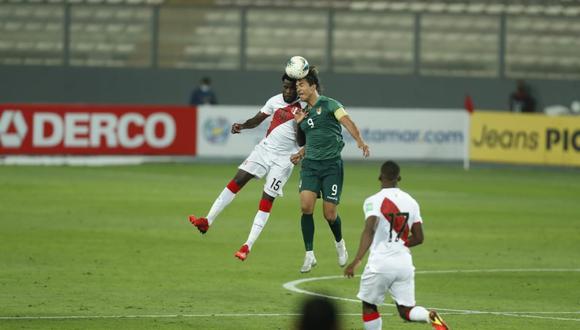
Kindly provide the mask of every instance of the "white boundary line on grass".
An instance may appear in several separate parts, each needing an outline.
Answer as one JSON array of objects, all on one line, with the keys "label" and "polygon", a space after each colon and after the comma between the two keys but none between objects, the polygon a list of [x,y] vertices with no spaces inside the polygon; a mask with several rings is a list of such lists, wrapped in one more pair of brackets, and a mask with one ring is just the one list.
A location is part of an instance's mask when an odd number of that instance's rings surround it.
[{"label": "white boundary line on grass", "polygon": [[[88,319],[130,319],[153,318],[187,318],[220,317],[294,317],[300,315],[295,313],[217,313],[213,314],[154,314],[132,315],[74,315],[52,316],[0,316],[0,320],[72,320],[77,319],[81,320]],[[498,312],[436,308],[437,310],[444,311],[446,315],[455,314],[463,315],[468,314],[486,314],[516,317],[546,319],[566,321],[575,321],[580,322],[580,319],[558,317],[540,316],[536,314],[552,315],[575,314],[580,314],[580,311],[564,312],[514,312]],[[510,272],[580,272],[580,269],[483,269],[479,270],[447,270],[417,271],[416,274],[439,274],[462,273],[487,273]],[[315,281],[344,278],[340,275],[334,275],[332,276],[326,276],[301,279],[284,283],[283,287],[288,290],[298,293],[324,297],[331,299],[360,303],[360,300],[326,295],[297,288],[297,285],[308,282]],[[348,316],[360,316],[360,313],[345,313],[339,315]],[[391,313],[381,313],[384,315],[395,315]],[[395,306],[392,304],[382,304],[388,306]]]},{"label": "white boundary line on grass", "polygon": [[[448,315],[451,312],[462,314],[488,314],[514,317],[531,318],[546,319],[566,321],[573,321],[580,322],[580,318],[570,318],[530,315],[531,314],[550,314],[554,315],[565,314],[580,314],[580,311],[566,312],[496,312],[487,311],[465,310],[431,307],[439,311],[446,311]],[[580,272],[580,269],[550,269],[534,268],[532,269],[484,269],[462,270],[434,270],[416,271],[416,274],[446,274],[477,273],[489,273],[512,272]],[[323,297],[336,300],[355,302],[359,303],[361,300],[348,298],[332,296],[314,292],[298,288],[298,285],[308,282],[345,278],[341,275],[334,275],[332,276],[327,276],[307,278],[291,281],[283,284],[284,288],[292,292],[310,295]],[[385,306],[395,306],[394,304],[390,304],[384,303]],[[355,276],[359,277],[360,275]]]},{"label": "white boundary line on grass", "polygon": [[[127,315],[86,315],[40,316],[0,316],[0,320],[71,320],[78,319],[82,320],[87,319],[130,319],[153,318],[194,318],[201,317],[199,318],[212,317],[293,317],[301,315],[297,313],[241,313],[237,314],[231,313],[216,313],[214,314],[159,314]],[[360,313],[341,313],[342,316],[360,316]],[[390,314],[383,314],[386,315],[393,315],[392,313]]]}]

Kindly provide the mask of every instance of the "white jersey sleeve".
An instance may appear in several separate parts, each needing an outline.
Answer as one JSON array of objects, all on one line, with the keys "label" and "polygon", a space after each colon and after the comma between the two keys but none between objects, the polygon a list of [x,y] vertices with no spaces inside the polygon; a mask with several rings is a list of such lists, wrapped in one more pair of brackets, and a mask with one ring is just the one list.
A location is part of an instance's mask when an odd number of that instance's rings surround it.
[{"label": "white jersey sleeve", "polygon": [[363,211],[365,215],[365,220],[372,216],[376,216],[379,217],[381,216],[380,209],[380,203],[378,199],[374,196],[370,196],[372,197],[367,198],[364,203],[363,206]]},{"label": "white jersey sleeve", "polygon": [[267,101],[264,105],[259,111],[269,116],[271,116],[277,109],[280,105],[280,103],[281,93],[277,95],[273,96],[269,99]]}]

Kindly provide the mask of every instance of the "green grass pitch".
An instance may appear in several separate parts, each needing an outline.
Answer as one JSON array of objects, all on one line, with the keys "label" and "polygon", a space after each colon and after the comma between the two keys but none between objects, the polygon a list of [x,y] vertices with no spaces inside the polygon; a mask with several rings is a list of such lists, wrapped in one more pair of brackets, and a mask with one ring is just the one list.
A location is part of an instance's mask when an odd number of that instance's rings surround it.
[{"label": "green grass pitch", "polygon": [[[332,235],[317,204],[315,242],[318,265],[310,274],[299,274],[303,256],[297,188],[299,167],[285,189],[285,197],[276,200],[269,222],[245,263],[232,256],[246,238],[257,208],[263,181],[250,182],[216,221],[204,237],[186,221],[187,214],[205,215],[215,197],[236,172],[236,164],[190,164],[96,167],[0,167],[0,329],[185,329],[292,329],[300,304],[307,295],[284,290],[283,283],[312,277],[335,276],[339,277],[302,283],[299,289],[354,300],[360,280],[341,278],[342,270],[337,264]],[[580,329],[580,171],[572,169],[544,169],[501,167],[480,167],[465,171],[456,165],[402,164],[402,187],[419,201],[424,221],[425,243],[413,249],[416,274],[416,297],[419,305],[437,308],[453,329]],[[339,209],[343,222],[343,232],[351,258],[356,251],[363,224],[362,201],[379,189],[378,163],[346,163],[344,191]],[[336,300],[344,329],[361,329],[360,302]],[[405,323],[396,315],[394,306],[381,306],[384,329],[431,329],[427,324]]]}]

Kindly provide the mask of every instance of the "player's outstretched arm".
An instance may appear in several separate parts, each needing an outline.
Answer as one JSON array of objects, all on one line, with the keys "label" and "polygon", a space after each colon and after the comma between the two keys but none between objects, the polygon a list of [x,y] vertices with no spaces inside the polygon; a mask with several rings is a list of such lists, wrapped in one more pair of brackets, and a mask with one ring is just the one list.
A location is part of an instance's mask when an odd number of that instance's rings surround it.
[{"label": "player's outstretched arm", "polygon": [[362,138],[359,130],[356,125],[348,115],[344,115],[339,119],[340,123],[344,126],[357,143],[358,148],[363,151],[363,156],[366,158],[370,156],[370,151],[369,147]]},{"label": "player's outstretched arm", "polygon": [[241,133],[241,130],[246,129],[251,129],[256,127],[262,123],[268,116],[268,115],[260,111],[255,115],[255,116],[247,120],[243,123],[234,123],[231,128],[231,133],[234,134]]},{"label": "player's outstretched arm", "polygon": [[352,278],[354,275],[355,268],[360,264],[366,253],[369,249],[372,243],[374,237],[376,224],[379,218],[375,216],[369,216],[366,221],[364,230],[362,232],[358,250],[354,259],[346,268],[344,272],[344,275],[349,278]]}]

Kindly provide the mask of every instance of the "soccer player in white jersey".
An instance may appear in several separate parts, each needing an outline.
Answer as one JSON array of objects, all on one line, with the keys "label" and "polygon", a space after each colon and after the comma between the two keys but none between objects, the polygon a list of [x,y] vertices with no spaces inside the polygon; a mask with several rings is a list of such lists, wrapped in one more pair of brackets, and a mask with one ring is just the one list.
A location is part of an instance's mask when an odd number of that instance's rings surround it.
[{"label": "soccer player in white jersey", "polygon": [[296,123],[293,115],[302,108],[297,96],[295,80],[284,74],[282,78],[282,92],[270,98],[257,114],[243,123],[234,123],[231,128],[231,134],[240,134],[242,130],[255,128],[267,118],[271,116],[272,120],[265,136],[255,147],[249,156],[239,166],[239,170],[213,203],[206,217],[189,216],[189,221],[204,235],[221,211],[228,205],[247,182],[254,178],[266,178],[262,197],[247,240],[235,254],[237,258],[243,261],[246,259],[267,221],[275,198],[283,195],[282,189],[290,177],[294,166],[290,156],[297,155],[299,148],[296,141]]},{"label": "soccer player in white jersey", "polygon": [[351,279],[354,275],[354,271],[370,248],[370,253],[367,264],[361,277],[360,288],[357,296],[362,302],[362,314],[365,330],[382,329],[382,320],[376,306],[383,303],[386,291],[390,293],[396,304],[399,314],[403,319],[408,321],[430,323],[436,330],[445,330],[449,329],[437,312],[428,310],[423,307],[415,305],[414,278],[414,268],[409,248],[421,244],[423,240],[422,220],[418,203],[407,193],[396,187],[401,179],[399,166],[394,161],[387,161],[382,165],[379,179],[383,188],[377,193],[365,200],[364,205],[364,210],[366,222],[362,233],[358,250],[354,260],[346,268],[344,274]]}]

